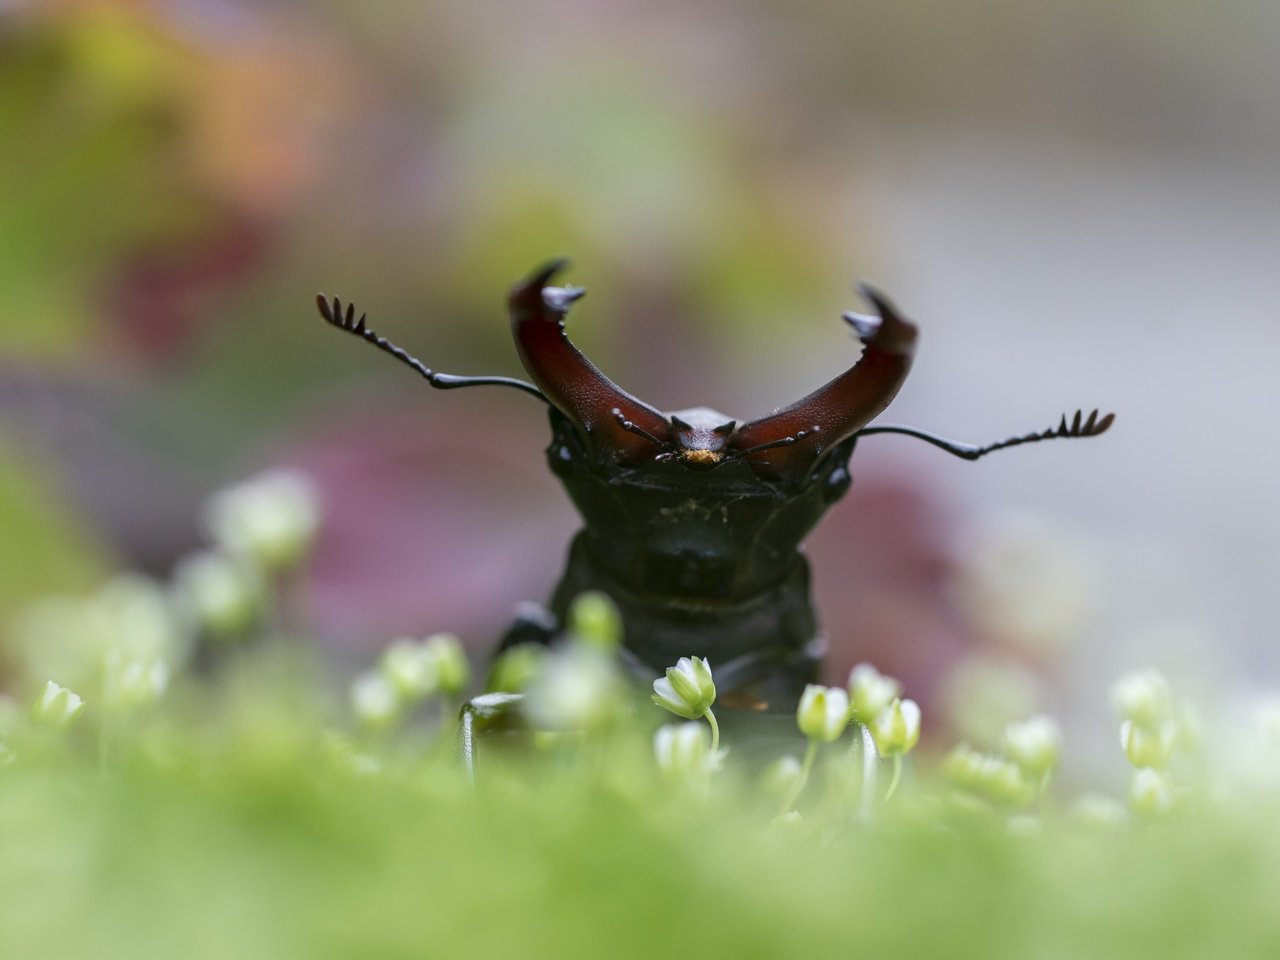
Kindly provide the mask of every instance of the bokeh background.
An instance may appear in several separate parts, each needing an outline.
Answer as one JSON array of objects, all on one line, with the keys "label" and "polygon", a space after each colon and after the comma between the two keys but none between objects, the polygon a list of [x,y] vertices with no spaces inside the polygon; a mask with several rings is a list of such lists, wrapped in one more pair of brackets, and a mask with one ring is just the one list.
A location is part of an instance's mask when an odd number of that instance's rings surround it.
[{"label": "bokeh background", "polygon": [[1077,406],[1117,410],[1117,425],[1104,439],[1029,447],[969,465],[907,438],[868,437],[855,456],[855,487],[810,542],[834,679],[865,658],[898,675],[954,735],[982,740],[1004,717],[1046,708],[1107,730],[1106,685],[1123,668],[1154,663],[1188,692],[1249,691],[1277,677],[1277,593],[1276,309],[1280,280],[1280,7],[1247,0],[1079,0],[1057,3],[835,0],[550,0],[542,3],[297,0],[0,0],[0,623],[14,623],[34,597],[89,589],[125,567],[160,578],[201,543],[200,504],[215,489],[273,465],[301,466],[317,479],[327,518],[306,582],[306,627],[340,667],[366,661],[394,634],[454,630],[480,653],[496,639],[517,600],[546,597],[577,521],[541,461],[548,430],[538,405],[510,391],[435,392],[384,356],[322,326],[310,302],[318,289],[356,301],[377,329],[445,372],[519,374],[501,304],[506,285],[549,256],[568,254],[589,295],[571,317],[574,338],[617,382],[664,410],[706,404],[745,419],[796,399],[847,366],[855,348],[839,321],[857,277],[874,280],[923,328],[917,365],[887,419],[982,443],[1046,426]]}]

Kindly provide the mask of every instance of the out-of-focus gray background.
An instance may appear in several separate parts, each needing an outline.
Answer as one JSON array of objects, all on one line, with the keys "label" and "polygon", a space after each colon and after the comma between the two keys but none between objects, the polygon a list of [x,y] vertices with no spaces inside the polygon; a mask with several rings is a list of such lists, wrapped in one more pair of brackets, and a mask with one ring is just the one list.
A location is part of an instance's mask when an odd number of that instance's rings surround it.
[{"label": "out-of-focus gray background", "polygon": [[547,428],[536,404],[503,391],[435,393],[386,358],[321,326],[309,301],[319,289],[356,301],[378,330],[450,373],[519,373],[500,305],[505,286],[547,256],[569,254],[590,294],[570,320],[573,337],[619,383],[663,409],[707,403],[743,419],[793,400],[847,366],[853,349],[837,315],[858,305],[850,281],[872,279],[923,329],[917,365],[887,418],[977,442],[1044,427],[1078,406],[1117,410],[1117,425],[1105,439],[1027,447],[969,465],[905,438],[868,437],[855,458],[856,487],[811,543],[836,675],[866,656],[903,675],[921,696],[958,714],[969,689],[1007,688],[1009,702],[1098,713],[1114,672],[1150,661],[1195,688],[1263,682],[1278,671],[1276,575],[1275,305],[1280,299],[1280,7],[1240,0],[1055,3],[833,2],[322,2],[9,0],[0,7],[0,613],[8,619],[33,596],[88,587],[119,565],[161,576],[200,541],[198,505],[216,487],[274,463],[302,466],[319,478],[329,520],[311,570],[311,629],[331,648],[364,657],[394,633],[452,629],[484,648],[520,599],[546,595],[576,520],[540,461]]}]

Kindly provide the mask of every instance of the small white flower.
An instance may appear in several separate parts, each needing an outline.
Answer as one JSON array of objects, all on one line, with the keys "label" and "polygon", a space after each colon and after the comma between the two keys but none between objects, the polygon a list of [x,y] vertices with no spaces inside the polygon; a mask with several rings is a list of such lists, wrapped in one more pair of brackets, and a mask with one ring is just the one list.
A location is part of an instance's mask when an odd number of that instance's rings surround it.
[{"label": "small white flower", "polygon": [[1027,777],[1036,782],[1042,781],[1058,764],[1061,753],[1061,733],[1057,723],[1050,717],[1039,715],[1019,723],[1012,724],[1006,729],[1003,741],[1003,754],[1016,764]]},{"label": "small white flower", "polygon": [[522,643],[503,651],[494,661],[487,684],[487,689],[492,692],[520,693],[528,689],[540,672],[551,654],[546,646],[536,643]]},{"label": "small white flower", "polygon": [[1177,738],[1177,727],[1170,721],[1155,727],[1141,725],[1131,720],[1126,720],[1121,727],[1120,733],[1121,745],[1130,764],[1138,768],[1163,769],[1172,754]]},{"label": "small white flower", "polygon": [[177,566],[174,572],[174,581],[177,600],[190,610],[195,621],[213,637],[232,638],[243,635],[261,615],[264,601],[264,585],[255,567],[241,559],[216,550],[208,550],[186,557]]},{"label": "small white flower", "polygon": [[399,717],[402,705],[398,689],[386,676],[379,672],[371,671],[360,675],[352,684],[350,691],[350,700],[352,711],[361,723],[371,728],[380,729],[390,727]]},{"label": "small white flower", "polygon": [[654,680],[652,702],[685,719],[694,720],[704,717],[716,699],[716,691],[711,671],[706,658],[679,658],[675,666],[667,669],[665,677]]},{"label": "small white flower", "polygon": [[113,650],[132,658],[180,663],[189,651],[190,635],[168,592],[157,583],[137,575],[121,575],[86,596],[48,598],[37,603],[15,625],[12,645],[6,645],[6,652],[27,677],[53,677],[76,690],[95,690],[100,680],[104,660]]},{"label": "small white flower", "polygon": [[830,743],[839,738],[848,725],[850,710],[848,693],[844,688],[828,687],[811,684],[806,686],[797,709],[797,724],[801,732],[810,739]]},{"label": "small white flower", "polygon": [[622,623],[620,614],[614,602],[604,593],[597,591],[589,591],[576,597],[570,607],[567,618],[568,634],[575,641],[609,651],[618,649],[622,642]]},{"label": "small white flower", "polygon": [[1173,808],[1176,798],[1174,787],[1168,777],[1159,771],[1149,768],[1136,769],[1130,783],[1129,797],[1130,807],[1136,815],[1149,819],[1155,819],[1168,813]]},{"label": "small white flower", "polygon": [[981,780],[981,766],[986,757],[966,744],[960,744],[951,750],[943,762],[943,771],[954,786],[968,790],[977,791]]},{"label": "small white flower", "polygon": [[872,665],[864,663],[855,666],[851,671],[848,682],[852,719],[861,724],[868,724],[888,707],[901,694],[901,683],[895,679],[883,675]]},{"label": "small white flower", "polygon": [[617,714],[623,700],[622,683],[612,656],[593,648],[568,644],[554,651],[527,690],[521,708],[536,728],[544,730],[583,730],[601,726]]},{"label": "small white flower", "polygon": [[902,756],[909,752],[919,740],[921,728],[921,712],[914,700],[895,700],[879,714],[868,726],[880,755],[887,757]]},{"label": "small white flower", "polygon": [[166,690],[170,679],[170,668],[163,660],[130,659],[114,651],[105,660],[103,678],[103,700],[110,707],[121,710],[132,710],[147,706],[159,700]]},{"label": "small white flower", "polygon": [[460,642],[455,635],[442,633],[430,636],[422,641],[405,638],[392,642],[384,652],[378,667],[406,702],[419,702],[428,697],[438,694],[455,696],[465,690],[470,680],[470,665]]},{"label": "small white flower", "polygon": [[158,584],[146,578],[131,574],[126,574],[115,578],[90,597],[87,604],[98,646],[98,666],[113,649],[124,655],[141,659],[162,659],[170,663],[179,662],[189,649],[189,638],[175,610],[171,595]]},{"label": "small white flower", "polygon": [[1153,668],[1124,675],[1116,684],[1112,693],[1113,705],[1122,718],[1144,727],[1155,728],[1170,721],[1173,715],[1173,701],[1169,685],[1163,674]]},{"label": "small white flower", "polygon": [[944,762],[943,768],[949,780],[960,789],[1001,806],[1014,808],[1023,806],[1034,798],[1034,787],[1025,779],[1018,765],[1005,759],[980,753],[963,744],[952,750]]},{"label": "small white flower", "polygon": [[1020,807],[1030,802],[1034,797],[1034,787],[1026,781],[1016,764],[998,758],[992,757],[987,759],[982,768],[982,779],[985,796],[997,804],[1012,807]]},{"label": "small white flower", "polygon": [[274,470],[213,495],[205,505],[205,522],[215,541],[229,552],[250,558],[263,569],[272,572],[279,572],[297,565],[310,546],[319,524],[320,514],[318,496],[312,482],[301,473],[289,470]]},{"label": "small white flower", "polygon": [[379,661],[379,668],[384,677],[394,686],[400,696],[406,700],[416,702],[435,694],[439,685],[439,660],[435,653],[420,641],[404,638],[394,642],[387,647]]},{"label": "small white flower", "polygon": [[1008,725],[1037,712],[1044,698],[1042,682],[1030,668],[1001,653],[993,651],[986,653],[974,653],[965,657],[946,678],[937,700],[941,709],[945,711],[948,723],[960,739],[990,745],[999,743]]},{"label": "small white flower", "polygon": [[449,696],[455,696],[463,692],[470,681],[470,665],[462,646],[457,637],[451,634],[442,633],[429,636],[423,643],[436,660],[439,688],[442,693]]},{"label": "small white flower", "polygon": [[711,736],[709,727],[702,723],[690,721],[685,723],[665,725],[655,733],[654,742],[655,759],[662,775],[669,780],[697,782],[710,774],[716,765],[711,750]]},{"label": "small white flower", "polygon": [[84,702],[80,696],[53,681],[48,681],[37,699],[33,713],[35,720],[55,728],[64,728],[70,725],[84,709]]},{"label": "small white flower", "polygon": [[767,796],[780,800],[790,797],[799,790],[799,785],[804,775],[802,761],[795,756],[790,754],[779,757],[767,766],[760,778],[760,786]]}]

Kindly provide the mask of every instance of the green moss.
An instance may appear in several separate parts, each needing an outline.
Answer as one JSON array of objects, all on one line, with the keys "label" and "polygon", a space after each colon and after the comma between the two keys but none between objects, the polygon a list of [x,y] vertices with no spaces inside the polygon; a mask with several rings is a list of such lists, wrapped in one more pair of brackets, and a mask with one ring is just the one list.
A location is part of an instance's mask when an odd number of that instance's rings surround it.
[{"label": "green moss", "polygon": [[911,956],[960,958],[1265,956],[1280,948],[1270,896],[1279,878],[1274,810],[1186,815],[1157,828],[1099,834],[1051,820],[1038,838],[1016,837],[986,821],[949,825],[926,803],[870,828],[853,824],[835,833],[779,832],[737,786],[724,785],[705,807],[676,804],[646,773],[608,763],[487,766],[479,785],[470,784],[450,757],[432,754],[373,776],[352,776],[323,761],[315,739],[303,732],[215,726],[145,734],[106,775],[73,751],[56,757],[31,745],[0,776],[0,816],[8,837],[0,847],[0,956],[19,958],[208,958],[631,957]]}]

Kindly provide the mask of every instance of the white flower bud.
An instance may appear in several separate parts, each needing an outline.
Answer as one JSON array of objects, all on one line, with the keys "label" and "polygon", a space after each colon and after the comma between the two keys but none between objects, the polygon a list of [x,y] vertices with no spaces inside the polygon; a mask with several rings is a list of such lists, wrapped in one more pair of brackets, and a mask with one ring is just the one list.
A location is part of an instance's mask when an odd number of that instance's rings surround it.
[{"label": "white flower bud", "polygon": [[810,739],[830,743],[839,738],[849,723],[849,698],[846,689],[811,684],[806,686],[797,709],[797,724],[801,732]]},{"label": "white flower bud", "polygon": [[177,600],[189,609],[198,625],[210,635],[219,638],[241,637],[261,616],[265,594],[264,585],[255,567],[241,559],[216,550],[209,550],[184,558],[173,571]]},{"label": "white flower bud", "polygon": [[1127,719],[1121,726],[1120,734],[1121,744],[1129,763],[1137,768],[1163,769],[1172,754],[1176,739],[1177,728],[1173,723],[1167,722],[1154,728],[1139,724]]},{"label": "white flower bud", "polygon": [[980,792],[982,776],[982,765],[986,757],[966,744],[960,744],[951,750],[943,762],[943,771],[954,786],[973,792]]},{"label": "white flower bud", "polygon": [[1022,807],[1034,798],[1035,791],[1033,786],[1024,778],[1020,769],[1013,763],[992,757],[983,765],[982,776],[984,794],[995,803],[1010,807]]},{"label": "white flower bud", "polygon": [[873,720],[868,726],[880,755],[886,757],[902,756],[909,752],[919,740],[921,728],[921,713],[917,704],[911,699],[903,700],[896,699]]},{"label": "white flower bud", "polygon": [[624,699],[622,683],[612,656],[593,648],[574,645],[568,645],[554,651],[527,690],[520,707],[535,727],[545,730],[584,730],[602,726],[618,713]]},{"label": "white flower bud", "polygon": [[113,579],[89,599],[88,606],[98,647],[98,665],[114,650],[130,657],[178,662],[188,651],[189,640],[176,615],[171,596],[157,583],[137,575],[127,574]]},{"label": "white flower bud", "polygon": [[943,765],[944,772],[956,787],[999,805],[1009,807],[1020,807],[1031,801],[1035,793],[1034,787],[1026,780],[1017,765],[1001,758],[982,754],[965,745],[960,745],[949,754]]},{"label": "white flower bud", "polygon": [[615,603],[605,594],[598,591],[589,591],[576,597],[570,607],[567,618],[568,634],[575,641],[608,651],[616,650],[621,646],[623,629],[620,615]]},{"label": "white flower bud", "polygon": [[441,692],[449,696],[456,696],[465,690],[470,681],[470,665],[459,639],[451,634],[441,633],[428,636],[424,642],[426,648],[436,659],[439,688]]},{"label": "white flower bud", "polygon": [[711,749],[711,734],[708,726],[698,722],[665,725],[655,733],[654,742],[655,759],[662,776],[673,781],[697,781],[709,775],[714,765]]},{"label": "white flower bud", "polygon": [[716,699],[716,691],[710,667],[706,659],[682,657],[675,666],[667,669],[665,676],[654,681],[652,701],[659,706],[685,719],[694,720],[704,717]]},{"label": "white flower bud", "polygon": [[189,651],[189,637],[166,591],[154,582],[137,575],[121,575],[84,597],[54,597],[37,602],[15,625],[12,642],[5,650],[26,677],[55,677],[75,689],[94,690],[101,679],[101,671],[106,657],[114,650],[131,658],[164,660],[169,663],[181,662]]},{"label": "white flower bud", "polygon": [[1148,669],[1127,674],[1118,681],[1113,689],[1112,697],[1115,708],[1122,718],[1141,726],[1155,728],[1171,720],[1173,712],[1172,696],[1167,680],[1159,671]]},{"label": "white flower bud", "polygon": [[779,757],[767,766],[760,778],[760,787],[767,796],[780,801],[797,793],[803,776],[803,766],[799,758],[789,754]]},{"label": "white flower bud", "polygon": [[539,674],[551,652],[547,647],[537,643],[522,643],[503,651],[494,661],[487,684],[487,691],[492,692],[520,693],[525,691]]},{"label": "white flower bud", "polygon": [[113,651],[105,660],[103,678],[103,701],[110,708],[127,711],[145,707],[159,700],[166,690],[170,679],[170,669],[164,661],[156,660],[131,659]]},{"label": "white flower bud", "polygon": [[1130,807],[1136,815],[1149,819],[1155,819],[1168,813],[1173,808],[1176,798],[1174,788],[1168,777],[1159,771],[1149,768],[1136,769],[1130,783],[1129,797]]},{"label": "white flower bud", "polygon": [[371,671],[357,676],[350,689],[350,702],[353,713],[362,724],[373,729],[384,729],[392,726],[399,717],[402,705],[398,689],[383,673]]},{"label": "white flower bud", "polygon": [[379,662],[379,669],[383,675],[395,688],[399,696],[409,702],[418,702],[434,694],[439,686],[439,658],[425,643],[404,637],[387,646]]},{"label": "white flower bud", "polygon": [[70,725],[84,709],[84,702],[80,696],[52,681],[48,681],[37,699],[33,712],[34,718],[39,722],[55,728],[64,728]]},{"label": "white flower bud", "polygon": [[1052,718],[1041,715],[1007,727],[1003,740],[1003,754],[1019,767],[1023,774],[1035,782],[1040,782],[1057,767],[1061,753],[1061,734],[1058,725]]},{"label": "white flower bud", "polygon": [[218,544],[231,553],[248,557],[264,570],[278,572],[291,568],[299,562],[310,546],[318,527],[320,515],[318,497],[313,484],[301,473],[288,470],[274,470],[215,494],[205,505],[205,521],[210,533]]},{"label": "white flower bud", "polygon": [[872,665],[864,663],[855,666],[851,671],[848,682],[852,720],[862,724],[868,724],[886,709],[901,694],[901,684],[897,680],[883,675]]}]

